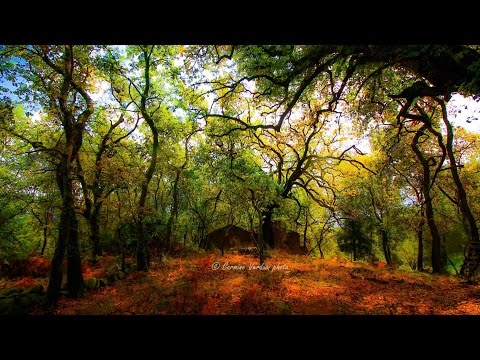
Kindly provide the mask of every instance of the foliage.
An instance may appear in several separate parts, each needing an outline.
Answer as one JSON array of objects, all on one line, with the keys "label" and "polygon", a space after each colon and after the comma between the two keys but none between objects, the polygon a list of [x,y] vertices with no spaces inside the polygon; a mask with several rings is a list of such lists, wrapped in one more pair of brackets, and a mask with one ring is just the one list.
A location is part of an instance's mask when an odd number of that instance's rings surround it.
[{"label": "foliage", "polygon": [[[480,58],[478,46],[282,45],[161,46],[155,45],[105,46],[78,45],[70,47],[29,45],[0,47],[0,258],[8,262],[25,259],[33,252],[50,260],[62,239],[62,212],[67,208],[62,180],[68,178],[72,194],[70,217],[82,260],[93,261],[103,253],[130,257],[145,244],[153,262],[208,250],[207,235],[218,228],[233,224],[263,236],[269,221],[279,221],[286,230],[299,232],[301,245],[310,257],[339,258],[351,256],[359,260],[383,261],[414,271],[424,259],[426,269],[431,267],[436,238],[426,223],[425,194],[430,196],[433,220],[440,234],[442,254],[459,268],[465,244],[475,237],[472,224],[478,222],[480,211],[480,136],[457,126],[452,128],[452,150],[456,164],[444,153],[448,135],[442,107],[455,91],[479,99]],[[284,280],[265,275],[255,287],[252,283],[238,300],[245,312],[266,311],[291,313],[292,304],[279,301],[267,306],[256,292],[269,291],[270,284],[279,285]],[[191,276],[181,287],[176,307],[196,313],[215,313],[219,305],[200,290]],[[431,175],[427,191],[424,185],[425,168],[417,154],[424,156]],[[64,159],[69,158],[68,171],[60,172]],[[466,109],[452,109],[449,119]],[[447,261],[447,271],[452,274],[453,266]],[[423,256],[417,256],[422,244],[424,248]],[[64,72],[71,65],[71,78]],[[418,153],[411,147],[415,138]],[[467,206],[473,217],[466,218]],[[421,88],[427,93],[412,93]],[[452,168],[459,170],[457,180]],[[195,297],[199,304],[188,303]]]}]

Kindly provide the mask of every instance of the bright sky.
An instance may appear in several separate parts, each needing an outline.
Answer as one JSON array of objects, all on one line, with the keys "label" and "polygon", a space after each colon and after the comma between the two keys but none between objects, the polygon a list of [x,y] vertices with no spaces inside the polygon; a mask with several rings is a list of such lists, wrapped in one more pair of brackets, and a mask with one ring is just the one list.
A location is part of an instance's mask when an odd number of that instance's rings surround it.
[{"label": "bright sky", "polygon": [[[454,94],[451,99],[447,106],[449,113],[449,118],[456,127],[460,126],[472,132],[480,132],[480,102],[476,102],[470,97],[466,98],[459,94]],[[476,118],[476,120],[472,119]]]}]

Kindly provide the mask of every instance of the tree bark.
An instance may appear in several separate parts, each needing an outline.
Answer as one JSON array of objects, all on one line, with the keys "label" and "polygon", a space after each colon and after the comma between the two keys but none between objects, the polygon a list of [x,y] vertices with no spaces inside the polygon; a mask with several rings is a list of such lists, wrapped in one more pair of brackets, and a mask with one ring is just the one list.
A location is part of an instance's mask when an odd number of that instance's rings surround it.
[{"label": "tree bark", "polygon": [[67,158],[66,154],[62,154],[62,158],[60,163],[57,168],[57,183],[62,196],[62,207],[60,219],[58,238],[55,248],[54,254],[52,259],[50,277],[47,292],[47,304],[52,307],[55,306],[58,300],[63,278],[63,261],[68,241],[69,231],[69,226],[71,207],[68,203],[71,203],[71,192],[69,196],[66,190],[69,181],[66,176],[67,172]]},{"label": "tree bark", "polygon": [[321,248],[321,242],[318,246],[320,254],[320,258],[323,259],[324,259],[324,254]]},{"label": "tree bark", "polygon": [[273,207],[269,206],[266,210],[261,213],[262,217],[262,230],[264,242],[266,245],[267,243],[270,248],[275,248],[275,244],[273,232],[273,226],[272,219],[273,211]]},{"label": "tree bark", "polygon": [[453,132],[453,128],[448,118],[445,102],[437,98],[437,100],[440,104],[442,108],[443,121],[447,130],[447,140],[446,147],[447,153],[450,163],[451,174],[457,189],[460,202],[460,210],[467,220],[470,228],[470,241],[475,242],[480,242],[478,227],[467,200],[467,194],[460,178],[453,148],[453,140],[454,136]]},{"label": "tree bark", "polygon": [[[353,256],[353,261],[357,261],[357,251],[356,236],[352,236],[352,240]],[[355,234],[355,225],[353,225],[352,230],[353,234]]]},{"label": "tree bark", "polygon": [[47,230],[48,232],[47,226],[44,226],[43,231],[43,243],[41,251],[40,256],[43,256],[46,248],[47,242]]},{"label": "tree bark", "polygon": [[422,217],[420,221],[419,225],[417,229],[418,249],[417,258],[417,270],[420,272],[424,270],[423,263],[424,252],[423,237],[423,229],[425,222],[424,218],[423,217],[423,206],[422,208]]},{"label": "tree bark", "polygon": [[385,259],[387,264],[390,265],[392,264],[391,253],[387,229],[385,228],[385,224],[383,214],[384,212],[382,207],[377,206],[372,188],[369,186],[366,187],[370,195],[370,198],[374,213],[374,214],[380,225],[381,229],[382,247]]},{"label": "tree bark", "polygon": [[62,265],[66,249],[67,255],[67,289],[72,297],[80,297],[83,293],[83,279],[81,269],[81,263],[78,242],[78,222],[74,206],[72,175],[72,165],[71,160],[67,154],[63,154],[61,162],[57,171],[57,183],[62,196],[62,208],[60,220],[59,236],[52,261],[52,267],[49,284],[47,291],[47,297],[49,305],[55,305],[57,301],[63,278],[63,272]]},{"label": "tree bark", "polygon": [[431,185],[432,187],[430,169],[428,161],[418,147],[419,138],[424,135],[424,131],[428,128],[429,124],[423,124],[421,128],[416,133],[411,143],[411,147],[419,160],[422,166],[423,171],[422,190],[424,201],[424,216],[431,234],[432,242],[432,249],[431,258],[433,273],[443,273],[444,271],[445,264],[442,264],[441,253],[441,238],[434,218],[434,214],[432,200],[430,193]]},{"label": "tree bark", "polygon": [[44,222],[34,211],[32,207],[32,213],[39,222],[43,229],[43,242],[40,254],[40,256],[43,256],[46,248],[47,243],[48,227],[50,223],[50,211],[48,208],[45,212],[45,218]]},{"label": "tree bark", "polygon": [[[171,213],[167,222],[166,244],[166,248],[168,252],[169,251],[171,246],[172,238],[173,226],[174,220],[177,215],[178,211],[178,185],[180,177],[180,173],[181,171],[180,169],[176,169],[176,176],[174,181],[173,190],[173,204]],[[223,254],[223,247],[222,249],[222,256]]]},{"label": "tree bark", "polygon": [[99,184],[97,181],[97,173],[95,179],[92,185],[94,196],[93,202],[90,196],[89,188],[83,174],[83,170],[80,157],[76,156],[77,176],[80,182],[84,198],[85,208],[82,214],[88,223],[90,230],[90,239],[92,246],[92,263],[95,263],[95,257],[101,255],[98,217],[101,205],[99,202],[98,192]]},{"label": "tree bark", "polygon": [[[109,147],[113,146],[131,134],[136,128],[138,124],[138,119],[134,127],[125,135],[121,136],[115,140],[112,139],[114,130],[120,126],[124,121],[124,114],[122,113],[117,121],[111,124],[109,129],[103,137],[100,145],[96,153],[94,179],[89,187],[83,175],[83,170],[79,156],[77,156],[77,174],[81,184],[84,196],[85,208],[84,215],[90,227],[90,238],[92,246],[92,262],[95,263],[97,256],[102,256],[102,251],[100,241],[100,220],[99,218],[103,202],[115,189],[113,187],[107,192],[102,185],[102,180],[103,166],[102,162]],[[93,203],[90,197],[90,193],[89,188],[93,194]],[[108,222],[108,206],[107,208],[107,224]],[[110,144],[108,140],[112,140]]]},{"label": "tree bark", "polygon": [[[52,261],[52,268],[47,293],[47,302],[50,306],[54,306],[58,299],[63,277],[62,264],[66,249],[67,255],[67,288],[71,296],[77,298],[83,294],[83,278],[81,268],[81,262],[78,237],[78,222],[74,206],[73,177],[73,164],[82,145],[84,129],[87,121],[93,112],[93,101],[81,86],[73,80],[74,62],[73,45],[66,46],[63,56],[65,67],[61,68],[50,60],[46,54],[42,57],[43,61],[62,77],[63,81],[57,99],[60,109],[62,125],[65,135],[65,144],[56,171],[56,179],[62,198],[62,207],[59,230],[59,236]],[[69,103],[70,95],[74,92],[78,92],[86,103],[86,108],[75,118],[73,111],[73,104]]]},{"label": "tree bark", "polygon": [[388,233],[387,233],[386,229],[382,228],[382,232],[381,230],[382,236],[382,246],[385,258],[387,265],[391,265],[392,263],[391,253],[389,245]]},{"label": "tree bark", "polygon": [[90,228],[91,232],[90,237],[92,245],[92,253],[93,257],[91,261],[96,262],[96,257],[101,256],[102,252],[100,241],[100,232],[99,217],[101,205],[94,201],[94,207],[91,215],[90,224]]},{"label": "tree bark", "polygon": [[143,49],[144,67],[144,77],[145,83],[143,91],[140,95],[141,96],[140,107],[140,111],[144,119],[147,123],[151,131],[153,140],[150,163],[141,186],[141,193],[138,206],[137,235],[137,269],[141,271],[147,271],[149,266],[148,261],[149,257],[145,239],[144,228],[145,208],[148,191],[148,187],[156,168],[158,154],[159,140],[158,130],[153,119],[147,111],[147,100],[149,96],[150,87],[150,73],[151,57],[153,50],[153,46],[148,52],[147,49]]},{"label": "tree bark", "polygon": [[303,246],[305,253],[307,249],[307,239],[308,221],[308,215],[309,217],[308,209],[306,209],[305,214],[306,214],[305,219],[305,224],[303,234],[304,237],[303,242]]}]

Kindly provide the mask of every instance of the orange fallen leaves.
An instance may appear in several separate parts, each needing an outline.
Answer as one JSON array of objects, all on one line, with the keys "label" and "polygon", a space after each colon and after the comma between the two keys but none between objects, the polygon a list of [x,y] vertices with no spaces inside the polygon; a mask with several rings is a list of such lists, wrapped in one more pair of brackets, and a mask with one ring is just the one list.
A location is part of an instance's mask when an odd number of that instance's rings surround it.
[{"label": "orange fallen leaves", "polygon": [[[289,268],[285,271],[269,271],[249,270],[249,264],[258,264],[258,259],[248,256],[229,254],[222,256],[214,254],[188,256],[182,259],[171,259],[165,263],[154,264],[149,272],[136,272],[106,288],[86,294],[81,300],[61,299],[57,311],[61,314],[275,314],[480,314],[480,285],[464,286],[458,278],[401,272],[381,265],[374,266],[333,259],[324,260],[273,252],[266,265],[283,264]],[[211,264],[215,262],[244,265],[245,269],[213,270]]]}]

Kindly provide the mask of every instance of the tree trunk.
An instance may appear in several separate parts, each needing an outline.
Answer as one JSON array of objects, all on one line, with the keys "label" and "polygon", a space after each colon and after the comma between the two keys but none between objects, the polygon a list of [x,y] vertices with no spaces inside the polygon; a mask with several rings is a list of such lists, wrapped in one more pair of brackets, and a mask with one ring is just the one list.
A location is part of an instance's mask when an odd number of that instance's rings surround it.
[{"label": "tree trunk", "polygon": [[441,257],[441,238],[434,218],[434,214],[432,200],[430,193],[430,189],[432,185],[430,170],[428,161],[418,147],[418,143],[421,136],[424,135],[424,131],[430,124],[424,124],[416,133],[411,143],[411,147],[422,165],[423,173],[422,186],[422,190],[424,201],[424,216],[431,234],[432,242],[432,249],[431,258],[433,273],[443,273],[445,268]]},{"label": "tree trunk", "polygon": [[318,244],[318,248],[320,253],[320,258],[323,259],[324,259],[324,254],[321,248],[321,240]]},{"label": "tree trunk", "polygon": [[273,248],[275,247],[273,231],[273,225],[272,220],[273,210],[271,207],[267,207],[267,210],[262,212],[262,229],[264,244],[268,244],[269,248]]},{"label": "tree trunk", "polygon": [[352,236],[352,240],[353,256],[353,261],[357,261],[357,256],[356,241],[356,237],[354,236]]},{"label": "tree trunk", "polygon": [[58,299],[63,277],[63,273],[62,264],[66,249],[67,253],[67,288],[71,296],[77,298],[83,294],[83,279],[81,269],[81,263],[78,242],[78,222],[74,206],[72,175],[72,164],[68,154],[62,154],[62,158],[57,170],[57,183],[62,196],[62,207],[59,230],[59,235],[52,261],[52,266],[49,283],[47,291],[47,301],[50,306],[54,306]]},{"label": "tree trunk", "polygon": [[447,261],[446,242],[446,238],[444,233],[443,233],[441,238],[440,255],[442,263],[445,268],[445,272],[446,270]]},{"label": "tree trunk", "polygon": [[50,277],[47,292],[47,303],[50,307],[54,307],[58,300],[63,278],[63,261],[65,254],[69,233],[69,219],[70,217],[69,212],[70,208],[66,200],[67,195],[65,190],[68,180],[66,176],[67,171],[66,169],[67,157],[64,153],[62,156],[61,162],[58,166],[57,171],[57,183],[62,196],[62,207],[60,219],[58,238],[55,248],[54,254],[52,259]]},{"label": "tree trunk", "polygon": [[149,183],[152,177],[156,166],[158,151],[158,132],[155,128],[151,128],[154,139],[152,149],[152,156],[150,164],[145,174],[145,178],[141,187],[141,193],[138,208],[137,238],[137,270],[144,271],[148,270],[148,259],[149,257],[145,239],[144,228],[145,207]]},{"label": "tree trunk", "polygon": [[303,246],[305,253],[307,249],[307,238],[308,220],[308,208],[306,211],[305,222],[305,224],[303,234],[304,237],[303,242]]},{"label": "tree trunk", "polygon": [[454,137],[452,125],[448,119],[448,117],[445,102],[439,100],[442,107],[443,119],[445,125],[447,130],[447,142],[446,147],[448,158],[449,158],[451,174],[457,189],[460,202],[460,208],[462,213],[466,218],[470,227],[470,241],[475,242],[480,242],[478,226],[472,213],[467,200],[467,196],[462,182],[460,178],[453,148],[453,137]]},{"label": "tree trunk", "polygon": [[81,261],[78,237],[78,220],[74,209],[72,206],[70,214],[70,230],[69,241],[67,245],[67,288],[71,296],[75,298],[80,298],[83,294],[83,279],[81,265]]},{"label": "tree trunk", "polygon": [[[176,169],[176,176],[174,181],[173,190],[173,203],[172,210],[168,219],[167,224],[166,243],[167,241],[166,247],[167,251],[169,251],[171,246],[172,238],[173,226],[174,220],[177,215],[178,211],[178,185],[180,177],[180,169]],[[223,254],[223,248],[222,250],[222,256]]]},{"label": "tree trunk", "polygon": [[[374,245],[370,245],[369,251],[369,255],[370,261],[372,261],[374,260],[373,253],[373,246]],[[374,226],[370,225],[370,235],[369,240],[371,244],[373,244],[373,227]]]},{"label": "tree trunk", "polygon": [[100,234],[99,217],[100,209],[101,205],[94,202],[94,208],[91,215],[90,222],[90,228],[91,232],[90,234],[90,238],[92,245],[92,261],[95,262],[96,257],[101,256],[102,254],[100,242]]},{"label": "tree trunk", "polygon": [[41,251],[40,256],[43,256],[44,254],[47,243],[47,233],[48,229],[46,224],[43,229],[43,243]]},{"label": "tree trunk", "polygon": [[434,217],[432,202],[432,200],[428,194],[428,198],[426,195],[425,210],[424,214],[427,221],[427,224],[430,230],[431,235],[432,239],[432,253],[431,253],[433,273],[442,273],[444,268],[442,265],[441,256],[441,239]]},{"label": "tree trunk", "polygon": [[148,187],[155,171],[157,162],[159,141],[158,130],[153,119],[147,111],[147,100],[149,96],[150,88],[150,71],[152,48],[150,52],[146,50],[143,51],[144,65],[144,76],[145,84],[141,95],[140,106],[140,111],[144,119],[147,123],[152,133],[152,138],[153,142],[150,163],[141,186],[141,194],[138,206],[137,239],[137,269],[141,271],[148,271],[149,256],[145,241],[144,226],[145,208],[148,191]]},{"label": "tree trunk", "polygon": [[423,206],[422,209],[422,216],[421,220],[417,229],[418,246],[417,263],[417,269],[420,273],[424,270],[423,265],[424,250],[423,243],[423,229],[425,222],[424,218],[423,217]]},{"label": "tree trunk", "polygon": [[102,205],[102,192],[99,181],[101,172],[99,168],[100,158],[101,160],[101,153],[97,154],[95,178],[91,187],[93,190],[93,202],[90,196],[89,187],[84,177],[82,165],[79,156],[76,157],[77,175],[82,188],[85,206],[83,214],[88,223],[90,231],[90,240],[92,248],[92,263],[95,263],[97,256],[101,256],[101,254],[99,220],[99,216]]},{"label": "tree trunk", "polygon": [[[260,266],[264,264],[265,260],[265,244],[264,229],[264,225],[265,224],[260,221],[258,229],[258,237],[257,235],[259,250],[259,264]],[[259,214],[262,216],[262,213]]]},{"label": "tree trunk", "polygon": [[137,261],[137,270],[144,271],[148,270],[147,251],[144,233],[144,209],[146,201],[147,190],[148,186],[147,181],[144,181],[142,184],[140,202],[139,200],[138,211],[137,234],[137,249],[136,253]]},{"label": "tree trunk", "polygon": [[[85,90],[88,73],[81,76],[82,80],[78,83],[79,78],[74,76],[75,68],[74,49],[73,45],[66,45],[60,60],[63,64],[55,63],[48,55],[47,51],[41,55],[42,61],[52,69],[62,80],[59,91],[49,94],[50,99],[61,115],[60,118],[64,132],[64,147],[61,153],[56,169],[56,179],[62,198],[62,208],[59,229],[59,236],[52,261],[52,268],[47,293],[47,301],[52,307],[57,302],[63,278],[62,264],[66,249],[67,254],[67,287],[72,297],[80,297],[83,293],[83,282],[78,236],[78,223],[74,205],[73,178],[73,164],[82,145],[83,139],[83,132],[87,122],[94,110],[93,101]],[[78,93],[83,100],[84,105],[76,102]],[[78,114],[77,110],[84,106],[84,110]]]},{"label": "tree trunk", "polygon": [[382,246],[385,258],[387,265],[391,265],[392,264],[391,253],[389,245],[388,233],[387,233],[386,229],[382,229],[381,234],[382,232]]}]

